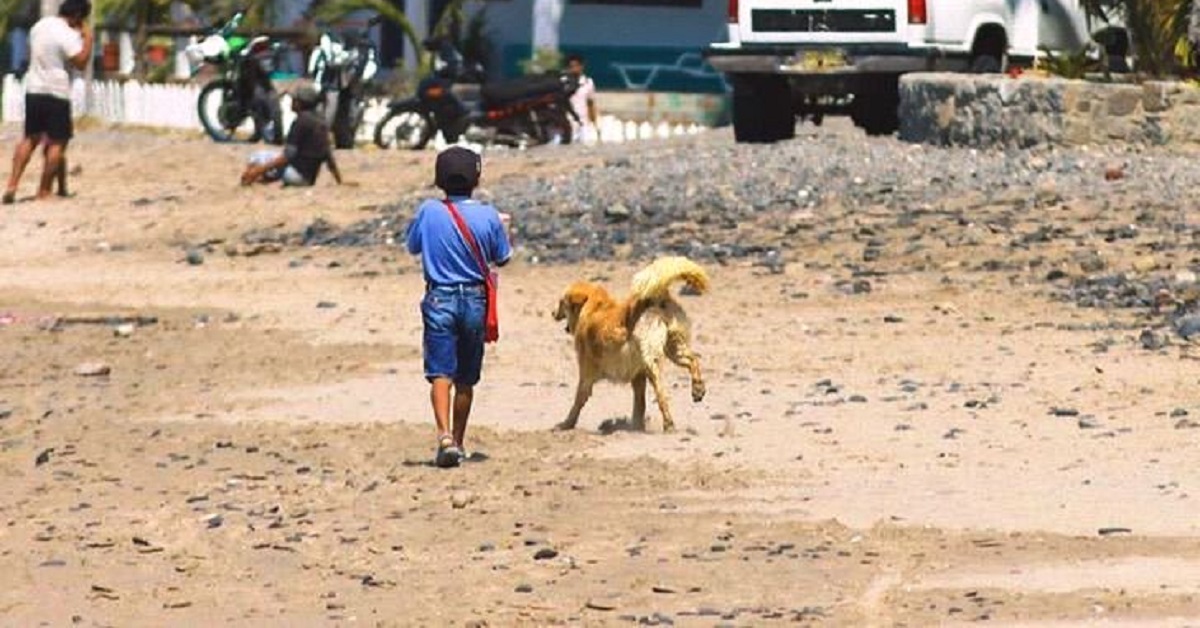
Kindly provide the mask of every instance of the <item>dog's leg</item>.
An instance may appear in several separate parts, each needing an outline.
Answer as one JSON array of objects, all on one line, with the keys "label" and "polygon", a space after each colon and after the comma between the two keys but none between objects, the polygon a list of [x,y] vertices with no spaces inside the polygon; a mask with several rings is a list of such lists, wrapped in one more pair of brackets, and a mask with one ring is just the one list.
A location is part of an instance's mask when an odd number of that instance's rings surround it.
[{"label": "dog's leg", "polygon": [[706,394],[706,387],[702,376],[699,356],[692,352],[685,337],[680,334],[672,334],[667,349],[667,356],[674,363],[689,370],[693,402],[701,402]]},{"label": "dog's leg", "polygon": [[641,431],[645,431],[646,391],[647,377],[642,374],[635,377],[632,382],[633,396],[633,412],[631,418],[631,423],[633,428]]},{"label": "dog's leg", "polygon": [[577,385],[575,400],[567,418],[556,426],[556,430],[569,430],[574,429],[578,421],[582,409],[590,397],[593,390],[594,380],[581,376]]},{"label": "dog's leg", "polygon": [[666,392],[663,388],[660,376],[658,369],[653,366],[647,372],[646,377],[650,384],[656,397],[656,401],[662,415],[663,425],[663,432],[668,433],[673,432],[675,428],[671,414],[668,400]]}]

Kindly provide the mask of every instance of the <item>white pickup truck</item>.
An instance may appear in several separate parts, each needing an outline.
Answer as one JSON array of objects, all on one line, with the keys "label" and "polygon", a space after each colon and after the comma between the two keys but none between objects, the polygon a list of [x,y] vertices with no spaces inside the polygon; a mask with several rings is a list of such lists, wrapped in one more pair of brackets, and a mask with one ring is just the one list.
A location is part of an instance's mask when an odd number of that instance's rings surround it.
[{"label": "white pickup truck", "polygon": [[898,127],[899,75],[915,71],[1001,72],[1010,63],[1029,63],[1044,50],[1072,52],[1089,44],[1087,21],[1078,0],[728,0],[728,41],[711,45],[704,53],[711,66],[726,75],[733,90],[733,126],[738,142],[772,142],[794,137],[796,116],[810,116],[819,121],[825,114],[849,114],[856,124],[872,134],[889,134]]}]

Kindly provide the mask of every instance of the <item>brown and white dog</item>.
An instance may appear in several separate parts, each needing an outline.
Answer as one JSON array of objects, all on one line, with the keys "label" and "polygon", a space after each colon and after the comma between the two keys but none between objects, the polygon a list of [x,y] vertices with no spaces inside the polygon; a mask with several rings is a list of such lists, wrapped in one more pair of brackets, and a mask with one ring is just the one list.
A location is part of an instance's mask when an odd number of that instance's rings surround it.
[{"label": "brown and white dog", "polygon": [[703,399],[705,391],[698,356],[690,349],[690,328],[686,313],[669,291],[676,282],[684,282],[694,293],[701,294],[709,289],[709,278],[701,267],[684,257],[665,257],[656,260],[633,277],[631,294],[623,300],[617,301],[600,285],[578,281],[567,288],[554,315],[555,320],[566,320],[566,331],[574,337],[579,373],[574,403],[567,417],[557,428],[565,430],[574,428],[596,382],[604,380],[632,384],[634,401],[631,422],[634,428],[645,430],[646,384],[650,384],[662,415],[664,432],[674,431],[674,425],[661,373],[664,358],[688,370],[691,380],[692,399],[697,402]]}]

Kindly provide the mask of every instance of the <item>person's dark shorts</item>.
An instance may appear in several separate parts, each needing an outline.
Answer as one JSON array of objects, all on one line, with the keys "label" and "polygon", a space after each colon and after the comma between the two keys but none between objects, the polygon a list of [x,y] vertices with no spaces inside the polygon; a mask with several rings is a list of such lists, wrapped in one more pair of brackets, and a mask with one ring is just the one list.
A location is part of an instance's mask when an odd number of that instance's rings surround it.
[{"label": "person's dark shorts", "polygon": [[73,138],[73,122],[70,101],[56,97],[43,94],[27,94],[25,98],[25,137],[34,137],[45,135],[54,141],[65,142]]},{"label": "person's dark shorts", "polygon": [[430,381],[439,378],[451,378],[457,385],[474,386],[480,379],[484,352],[485,322],[487,303],[485,285],[433,286],[428,289],[421,304],[421,310],[424,324],[423,345],[425,378]]}]

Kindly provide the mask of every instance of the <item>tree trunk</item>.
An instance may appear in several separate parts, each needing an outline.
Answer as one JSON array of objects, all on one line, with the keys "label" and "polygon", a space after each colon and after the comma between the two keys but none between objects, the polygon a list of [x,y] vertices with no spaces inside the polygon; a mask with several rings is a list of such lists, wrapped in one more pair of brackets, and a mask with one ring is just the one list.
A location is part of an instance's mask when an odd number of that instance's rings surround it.
[{"label": "tree trunk", "polygon": [[136,26],[134,48],[135,48],[134,71],[134,75],[140,79],[145,79],[146,75],[145,56],[148,39],[147,27],[149,18],[150,0],[139,0],[136,11]]},{"label": "tree trunk", "polygon": [[1193,0],[1189,9],[1188,38],[1193,46],[1200,45],[1200,4]]}]

